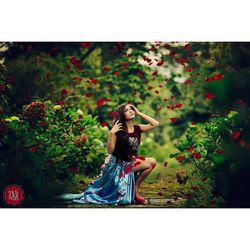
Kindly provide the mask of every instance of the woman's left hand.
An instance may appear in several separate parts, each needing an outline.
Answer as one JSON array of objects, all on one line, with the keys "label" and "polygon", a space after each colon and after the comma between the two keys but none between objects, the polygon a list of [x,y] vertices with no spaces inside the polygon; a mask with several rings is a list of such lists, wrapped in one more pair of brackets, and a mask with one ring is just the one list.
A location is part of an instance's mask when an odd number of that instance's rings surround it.
[{"label": "woman's left hand", "polygon": [[135,112],[136,115],[139,115],[140,111],[133,105],[130,105]]}]

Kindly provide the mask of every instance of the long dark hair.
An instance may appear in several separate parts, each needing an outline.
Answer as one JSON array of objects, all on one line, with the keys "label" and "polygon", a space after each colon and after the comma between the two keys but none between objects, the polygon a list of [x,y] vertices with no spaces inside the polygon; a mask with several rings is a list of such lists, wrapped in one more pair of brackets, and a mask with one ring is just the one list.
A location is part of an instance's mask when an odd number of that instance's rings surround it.
[{"label": "long dark hair", "polygon": [[129,160],[131,155],[131,151],[132,149],[130,145],[129,144],[128,130],[125,117],[124,111],[127,104],[130,104],[128,103],[124,103],[120,105],[119,105],[115,112],[116,112],[116,114],[113,121],[111,126],[113,127],[116,121],[119,121],[119,123],[122,123],[122,130],[118,131],[116,134],[117,137],[116,142],[115,148],[113,154],[115,156],[120,159],[125,160]]}]

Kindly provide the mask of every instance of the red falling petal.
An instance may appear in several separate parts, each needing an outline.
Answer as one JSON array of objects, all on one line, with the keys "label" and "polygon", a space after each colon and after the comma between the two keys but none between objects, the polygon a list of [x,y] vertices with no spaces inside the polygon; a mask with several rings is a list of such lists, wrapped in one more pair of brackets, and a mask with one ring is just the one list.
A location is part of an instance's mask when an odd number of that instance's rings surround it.
[{"label": "red falling petal", "polygon": [[239,145],[243,145],[244,146],[245,145],[245,141],[244,140],[240,140],[238,143]]},{"label": "red falling petal", "polygon": [[91,93],[86,93],[85,96],[88,97],[92,97],[93,94]]},{"label": "red falling petal", "polygon": [[164,64],[164,60],[163,60],[159,62],[158,61],[157,66],[162,66]]},{"label": "red falling petal", "polygon": [[224,154],[224,150],[216,150],[216,153],[219,154]]},{"label": "red falling petal", "polygon": [[177,120],[177,118],[170,118],[171,122],[175,123]]},{"label": "red falling petal", "polygon": [[200,159],[201,157],[201,156],[200,152],[194,152],[192,155],[193,158]]},{"label": "red falling petal", "polygon": [[118,115],[118,112],[111,111],[110,113],[109,111],[109,115],[114,118],[115,117]]},{"label": "red falling petal", "polygon": [[239,130],[235,131],[232,133],[232,139],[236,140],[240,135],[241,133],[241,131]]},{"label": "red falling petal", "polygon": [[63,96],[67,94],[68,91],[66,89],[62,89],[61,91],[61,95],[63,95]]},{"label": "red falling petal", "polygon": [[219,74],[212,76],[212,80],[220,80],[225,76],[222,74]]},{"label": "red falling petal", "polygon": [[105,127],[107,125],[107,121],[106,123],[105,121],[101,123],[101,127]]},{"label": "red falling petal", "polygon": [[191,72],[192,72],[192,68],[186,68],[186,71]]},{"label": "red falling petal", "polygon": [[63,106],[65,103],[63,100],[59,100],[55,102],[57,103],[55,104]]},{"label": "red falling petal", "polygon": [[175,106],[175,108],[181,108],[182,106],[182,104],[181,103],[177,103]]},{"label": "red falling petal", "polygon": [[143,156],[137,156],[134,158],[144,161],[145,159],[145,157]]},{"label": "red falling petal", "polygon": [[236,102],[237,104],[242,105],[244,104],[244,101],[242,99],[238,99]]},{"label": "red falling petal", "polygon": [[105,98],[101,98],[101,99],[97,101],[97,106],[99,107],[103,106],[104,103],[109,101],[109,99]]},{"label": "red falling petal", "polygon": [[188,78],[187,80],[185,80],[184,84],[186,85],[190,83],[191,82]]},{"label": "red falling petal", "polygon": [[184,158],[184,155],[180,155],[176,157],[176,160],[180,162],[182,162]]},{"label": "red falling petal", "polygon": [[187,50],[191,48],[191,44],[186,44],[184,47],[185,50]]},{"label": "red falling petal", "polygon": [[174,57],[177,53],[178,52],[172,51],[171,51],[169,55],[169,56]]},{"label": "red falling petal", "polygon": [[90,78],[89,82],[92,84],[97,84],[98,83],[98,79]]},{"label": "red falling petal", "polygon": [[86,48],[88,48],[90,46],[90,42],[82,42],[80,43],[81,47]]},{"label": "red falling petal", "polygon": [[208,92],[203,95],[208,99],[212,99],[216,97],[216,95],[214,93]]}]

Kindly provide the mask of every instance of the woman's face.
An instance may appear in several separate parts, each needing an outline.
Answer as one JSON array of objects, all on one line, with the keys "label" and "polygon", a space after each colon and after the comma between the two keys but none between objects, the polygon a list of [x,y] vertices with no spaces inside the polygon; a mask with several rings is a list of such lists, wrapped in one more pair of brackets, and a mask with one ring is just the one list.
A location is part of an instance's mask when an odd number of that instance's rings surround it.
[{"label": "woman's face", "polygon": [[135,112],[131,107],[129,104],[125,106],[124,112],[125,118],[126,120],[130,120],[135,118]]}]

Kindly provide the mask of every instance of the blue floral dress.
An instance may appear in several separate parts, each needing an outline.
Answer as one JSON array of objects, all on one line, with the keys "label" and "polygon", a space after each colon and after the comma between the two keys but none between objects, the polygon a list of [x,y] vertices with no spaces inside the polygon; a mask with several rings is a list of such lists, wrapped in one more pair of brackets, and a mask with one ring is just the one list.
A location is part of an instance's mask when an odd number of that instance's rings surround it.
[{"label": "blue floral dress", "polygon": [[129,139],[129,143],[134,153],[131,159],[127,161],[119,159],[112,154],[107,156],[101,168],[100,174],[92,181],[82,193],[76,194],[68,193],[53,197],[56,199],[68,200],[72,200],[72,202],[84,204],[88,203],[101,204],[129,204],[133,202],[135,198],[135,188],[136,172],[131,171],[133,162],[136,158],[137,149],[140,144],[141,135],[141,131],[139,125],[134,125],[134,130],[132,133],[128,133]]}]

